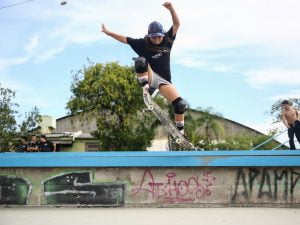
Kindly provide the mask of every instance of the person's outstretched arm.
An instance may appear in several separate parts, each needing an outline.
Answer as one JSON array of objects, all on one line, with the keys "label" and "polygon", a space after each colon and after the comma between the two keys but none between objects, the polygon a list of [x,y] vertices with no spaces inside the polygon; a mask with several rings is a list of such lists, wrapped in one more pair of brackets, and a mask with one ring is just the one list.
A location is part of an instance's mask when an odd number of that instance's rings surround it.
[{"label": "person's outstretched arm", "polygon": [[175,35],[176,34],[178,29],[180,25],[179,17],[178,16],[171,2],[166,2],[162,5],[169,10],[172,18],[173,24],[173,35]]},{"label": "person's outstretched arm", "polygon": [[123,43],[127,44],[127,38],[125,36],[115,33],[112,32],[107,29],[103,23],[102,26],[102,32],[111,37]]}]

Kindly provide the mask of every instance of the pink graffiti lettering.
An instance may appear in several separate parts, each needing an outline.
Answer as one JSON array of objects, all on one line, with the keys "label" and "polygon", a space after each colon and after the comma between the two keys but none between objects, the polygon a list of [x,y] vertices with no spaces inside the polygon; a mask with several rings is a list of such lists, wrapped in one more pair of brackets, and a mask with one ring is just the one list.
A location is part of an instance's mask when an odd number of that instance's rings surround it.
[{"label": "pink graffiti lettering", "polygon": [[176,179],[176,172],[168,172],[166,175],[166,182],[157,182],[149,169],[146,169],[139,184],[138,188],[134,188],[132,191],[132,197],[142,192],[148,192],[155,201],[167,203],[181,203],[194,202],[212,194],[211,189],[216,179],[211,172],[206,172],[202,173],[200,177],[198,176],[192,176],[185,180],[181,179]]}]

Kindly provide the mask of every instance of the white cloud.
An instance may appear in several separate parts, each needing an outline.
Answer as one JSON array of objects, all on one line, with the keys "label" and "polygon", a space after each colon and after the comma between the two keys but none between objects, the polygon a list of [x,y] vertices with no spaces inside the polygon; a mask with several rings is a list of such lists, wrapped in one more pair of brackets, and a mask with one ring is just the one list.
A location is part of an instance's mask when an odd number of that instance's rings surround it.
[{"label": "white cloud", "polygon": [[41,51],[40,55],[36,56],[34,62],[38,63],[52,58],[57,54],[63,51],[64,50],[64,46],[59,46],[49,49],[45,49],[42,53]]},{"label": "white cloud", "polygon": [[300,6],[299,0],[288,0],[284,1],[276,0],[267,1],[253,0],[246,0],[242,1],[234,0],[217,0],[213,1],[189,1],[189,5],[185,2],[179,2],[178,12],[182,19],[182,33],[180,36],[193,41],[181,43],[195,47],[218,48],[243,45],[248,44],[254,45],[261,44],[271,45],[278,42],[298,42],[300,35],[300,30],[297,25],[300,18],[298,11]]},{"label": "white cloud", "polygon": [[262,88],[267,85],[273,85],[271,84],[282,85],[300,85],[300,70],[287,70],[279,69],[267,68],[269,69],[265,69],[254,71],[249,71],[244,73],[245,77],[246,75],[246,80],[251,87],[258,88]]},{"label": "white cloud", "polygon": [[[176,62],[186,66],[201,67],[205,64],[213,70],[222,72],[231,70],[233,66],[228,62],[214,63],[215,58],[205,58],[205,61],[199,59],[204,56],[202,50],[219,50],[244,46],[253,46],[258,48],[260,52],[264,51],[282,58],[282,50],[295,59],[300,58],[300,51],[298,41],[300,37],[300,31],[298,22],[300,18],[299,10],[300,4],[299,0],[272,0],[268,1],[254,0],[246,0],[242,1],[236,0],[215,0],[211,1],[201,0],[192,0],[184,1],[174,0],[173,3],[177,11],[182,24],[178,33],[173,52],[173,57]],[[171,24],[171,18],[168,11],[161,6],[163,2],[159,0],[146,1],[132,0],[125,1],[117,0],[113,2],[106,0],[102,1],[94,0],[85,1],[73,0],[61,7],[57,1],[49,2],[40,1],[33,5],[30,10],[18,15],[40,22],[41,25],[34,28],[35,36],[31,37],[31,42],[25,45],[26,52],[33,52],[36,62],[49,59],[65,49],[68,45],[91,43],[99,41],[113,41],[108,37],[100,32],[100,25],[104,23],[113,31],[127,36],[140,37],[146,33],[148,23],[154,20],[161,21],[167,30]],[[281,49],[284,44],[284,50]]]},{"label": "white cloud", "polygon": [[28,43],[26,44],[25,44],[24,48],[27,53],[30,54],[35,50],[38,45],[39,41],[39,39],[37,35],[32,35],[34,36],[31,36]]},{"label": "white cloud", "polygon": [[223,72],[221,73],[232,71],[232,70],[231,66],[227,65],[219,65],[212,67],[212,70],[218,72]]},{"label": "white cloud", "polygon": [[187,67],[203,67],[207,65],[207,63],[202,59],[198,59],[192,56],[186,56],[184,57],[178,57],[180,58],[176,59],[176,63],[181,64]]},{"label": "white cloud", "polygon": [[27,56],[22,56],[24,57],[8,58],[0,58],[0,72],[2,69],[2,71],[9,67],[16,65],[19,65],[24,63],[28,61],[29,57]]},{"label": "white cloud", "polygon": [[[252,57],[254,60],[253,66],[259,62],[262,66],[265,62],[262,56],[265,55],[269,58],[278,59],[285,63],[293,60],[299,62],[300,52],[300,47],[299,43],[300,35],[300,29],[297,21],[300,21],[300,14],[298,13],[300,6],[300,2],[295,0],[280,1],[280,0],[263,1],[259,0],[246,0],[242,1],[234,0],[220,1],[215,0],[213,1],[187,1],[176,2],[178,5],[178,13],[182,21],[182,25],[178,34],[174,50],[175,59],[188,54],[192,51],[198,54],[192,54],[188,64],[202,68],[202,63],[198,64],[198,55],[205,55],[202,51],[213,50],[218,51],[221,55],[227,48],[236,48],[251,47],[253,50]],[[234,67],[234,62],[223,58],[226,67],[230,68]],[[214,62],[215,58],[209,58],[209,62]],[[236,54],[238,56],[241,50],[237,49]],[[260,62],[254,59],[262,59]],[[185,66],[187,62],[183,59]],[[250,60],[247,64],[251,64]]]},{"label": "white cloud", "polygon": [[299,89],[293,90],[292,90],[289,92],[284,94],[278,95],[273,96],[268,99],[272,101],[273,101],[285,99],[296,98],[300,98],[300,87]]},{"label": "white cloud", "polygon": [[233,69],[232,66],[224,63],[220,63],[212,61],[210,57],[206,55],[202,56],[204,57],[199,58],[199,56],[182,56],[178,57],[175,59],[175,63],[183,65],[186,67],[193,68],[198,68],[204,70],[212,71],[216,72],[220,72],[222,73],[231,71],[232,73]]},{"label": "white cloud", "polygon": [[39,41],[39,39],[37,35],[34,35],[29,38],[29,40],[24,44],[23,48],[25,51],[22,56],[18,56],[6,58],[1,58],[0,56],[0,71],[3,71],[8,68],[12,66],[19,65],[23,64],[29,61],[32,57],[38,45]]}]

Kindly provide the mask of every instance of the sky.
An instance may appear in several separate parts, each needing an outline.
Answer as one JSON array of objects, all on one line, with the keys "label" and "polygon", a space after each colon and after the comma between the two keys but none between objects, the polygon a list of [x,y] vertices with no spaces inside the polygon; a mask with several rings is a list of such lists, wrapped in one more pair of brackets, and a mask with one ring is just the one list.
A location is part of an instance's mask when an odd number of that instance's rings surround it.
[{"label": "sky", "polygon": [[[277,100],[300,96],[300,0],[173,0],[173,5],[179,16],[181,23],[171,54],[172,80],[181,95],[194,109],[211,107],[224,117],[266,133],[271,127],[271,118],[266,113]],[[103,22],[109,30],[127,36],[136,38],[143,37],[147,32],[147,25],[155,20],[161,22],[167,31],[172,24],[170,13],[162,5],[165,1],[149,0],[70,0],[63,6],[59,0],[35,0],[17,6],[0,9],[0,82],[2,86],[16,91],[16,102],[20,105],[19,112],[28,112],[37,105],[42,115],[50,115],[58,118],[67,115],[66,104],[71,96],[70,88],[74,72],[89,64],[87,59],[96,63],[118,62],[122,65],[132,65],[132,57],[137,56],[129,46],[116,41],[101,32],[100,27]],[[23,0],[0,0],[0,8],[9,5],[25,1]]]}]

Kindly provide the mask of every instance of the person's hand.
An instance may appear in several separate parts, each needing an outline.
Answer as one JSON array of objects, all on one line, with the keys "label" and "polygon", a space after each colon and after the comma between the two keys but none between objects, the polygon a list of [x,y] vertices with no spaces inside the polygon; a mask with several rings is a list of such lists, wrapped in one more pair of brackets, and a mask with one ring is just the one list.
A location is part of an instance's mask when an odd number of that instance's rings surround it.
[{"label": "person's hand", "polygon": [[162,5],[169,10],[173,7],[171,2],[166,2]]},{"label": "person's hand", "polygon": [[107,35],[108,35],[109,31],[105,26],[106,25],[102,24],[102,30],[101,31]]}]

